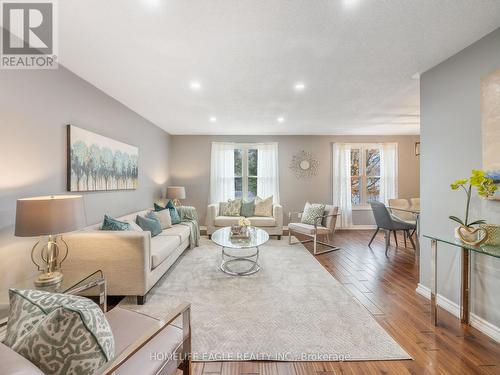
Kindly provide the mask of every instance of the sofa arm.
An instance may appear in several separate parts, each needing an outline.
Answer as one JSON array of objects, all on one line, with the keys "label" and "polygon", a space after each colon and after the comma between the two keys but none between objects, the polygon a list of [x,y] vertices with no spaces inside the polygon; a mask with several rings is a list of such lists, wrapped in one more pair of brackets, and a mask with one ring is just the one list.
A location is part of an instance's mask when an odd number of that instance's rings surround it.
[{"label": "sofa arm", "polygon": [[276,222],[276,226],[282,228],[283,226],[283,209],[281,205],[277,204],[276,203],[273,207],[273,217],[275,218]]},{"label": "sofa arm", "polygon": [[74,233],[64,237],[69,247],[68,257],[62,264],[63,271],[68,275],[81,275],[82,271],[90,273],[98,269],[102,270],[106,279],[109,295],[143,295],[148,291],[147,284],[147,279],[151,269],[151,237],[150,232],[128,231],[115,232],[114,231],[86,231]]},{"label": "sofa arm", "polygon": [[219,206],[218,204],[209,204],[207,208],[206,223],[207,227],[211,227],[214,226],[214,222],[216,217],[218,216],[218,212]]}]

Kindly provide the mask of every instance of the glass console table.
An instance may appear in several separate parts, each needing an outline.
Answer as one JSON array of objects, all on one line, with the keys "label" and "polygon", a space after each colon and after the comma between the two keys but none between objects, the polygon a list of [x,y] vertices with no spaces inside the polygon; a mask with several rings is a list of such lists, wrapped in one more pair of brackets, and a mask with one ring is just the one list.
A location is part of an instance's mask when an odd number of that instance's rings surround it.
[{"label": "glass console table", "polygon": [[469,297],[470,289],[470,277],[471,271],[470,256],[471,252],[478,254],[500,258],[500,246],[483,245],[477,246],[469,245],[457,239],[450,237],[449,238],[423,235],[431,240],[431,320],[432,324],[437,325],[437,305],[436,301],[437,289],[437,249],[438,243],[443,243],[451,245],[461,249],[461,284],[460,307],[460,315],[461,323],[465,324],[469,324],[470,316],[470,301]]}]

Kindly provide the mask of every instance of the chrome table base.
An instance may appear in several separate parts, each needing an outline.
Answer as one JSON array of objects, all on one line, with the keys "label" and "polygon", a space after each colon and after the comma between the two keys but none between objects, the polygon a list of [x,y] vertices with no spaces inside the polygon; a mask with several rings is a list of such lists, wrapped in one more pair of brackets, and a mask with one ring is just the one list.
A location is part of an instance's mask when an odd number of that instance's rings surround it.
[{"label": "chrome table base", "polygon": [[[259,247],[255,246],[255,251],[250,254],[246,255],[240,255],[238,256],[227,253],[227,248],[222,246],[222,261],[220,267],[221,271],[227,274],[234,276],[246,276],[254,274],[260,270],[260,265],[258,264],[259,254]],[[250,263],[250,267],[243,271],[236,271],[233,269],[231,269],[231,265],[245,263]],[[236,250],[239,252],[242,250]]]}]

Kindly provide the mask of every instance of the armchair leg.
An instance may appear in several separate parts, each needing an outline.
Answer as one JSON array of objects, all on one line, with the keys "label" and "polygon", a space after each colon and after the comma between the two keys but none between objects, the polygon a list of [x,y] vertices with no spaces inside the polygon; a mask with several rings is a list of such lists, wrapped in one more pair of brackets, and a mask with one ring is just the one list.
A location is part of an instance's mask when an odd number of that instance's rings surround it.
[{"label": "armchair leg", "polygon": [[316,256],[317,252],[317,235],[315,234],[313,238],[313,252]]},{"label": "armchair leg", "polygon": [[368,246],[369,247],[370,247],[373,241],[380,229],[378,226],[375,232],[371,238],[369,243]]},{"label": "armchair leg", "polygon": [[416,246],[412,236],[411,236],[409,231],[406,233],[408,233],[408,237],[412,245],[413,249],[417,250],[416,249]]},{"label": "armchair leg", "polygon": [[407,247],[407,231],[403,231],[404,239],[404,243],[406,249]]},{"label": "armchair leg", "polygon": [[282,238],[281,234],[280,236],[279,234],[277,237],[278,240],[281,240]]},{"label": "armchair leg", "polygon": [[394,230],[393,233],[396,245],[396,249],[397,248],[399,247],[397,237],[397,231]]}]

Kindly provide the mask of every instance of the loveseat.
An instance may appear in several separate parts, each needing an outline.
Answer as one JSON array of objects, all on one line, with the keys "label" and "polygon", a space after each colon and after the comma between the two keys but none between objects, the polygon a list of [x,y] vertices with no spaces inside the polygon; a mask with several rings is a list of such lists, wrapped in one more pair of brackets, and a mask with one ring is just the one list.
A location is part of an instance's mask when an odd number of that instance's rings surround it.
[{"label": "loveseat", "polygon": [[[106,278],[108,295],[127,296],[137,296],[137,304],[145,304],[147,294],[156,283],[169,269],[190,245],[190,228],[182,224],[177,224],[163,231],[158,235],[152,238],[149,231],[105,231],[99,230],[101,224],[95,224],[81,231],[67,235],[65,239],[69,247],[69,254],[62,266],[65,273],[86,271],[90,273],[98,269],[102,270]],[[145,210],[117,218],[118,220],[135,222],[136,215],[144,215],[150,210]]]},{"label": "loveseat", "polygon": [[[280,240],[283,233],[283,211],[282,206],[278,204],[274,204],[272,210],[272,216],[267,217],[263,216],[257,216],[247,217],[250,221],[252,226],[260,228],[266,231],[270,235],[276,235]],[[210,237],[212,233],[221,228],[237,224],[242,216],[223,216],[219,215],[219,204],[208,204],[206,224],[207,226],[207,233]]]}]

